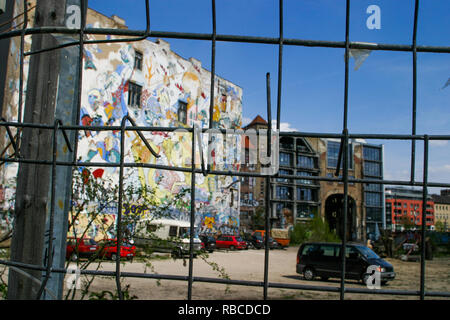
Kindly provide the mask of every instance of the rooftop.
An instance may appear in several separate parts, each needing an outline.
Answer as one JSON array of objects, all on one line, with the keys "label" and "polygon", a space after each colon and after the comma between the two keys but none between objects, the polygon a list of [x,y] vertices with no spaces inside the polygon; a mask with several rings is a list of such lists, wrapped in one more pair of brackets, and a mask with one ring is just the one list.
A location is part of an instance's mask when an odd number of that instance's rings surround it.
[{"label": "rooftop", "polygon": [[432,198],[435,203],[440,204],[450,204],[450,196],[446,195],[431,195]]},{"label": "rooftop", "polygon": [[258,115],[244,128],[252,127],[256,125],[268,125],[268,122],[259,115]]}]

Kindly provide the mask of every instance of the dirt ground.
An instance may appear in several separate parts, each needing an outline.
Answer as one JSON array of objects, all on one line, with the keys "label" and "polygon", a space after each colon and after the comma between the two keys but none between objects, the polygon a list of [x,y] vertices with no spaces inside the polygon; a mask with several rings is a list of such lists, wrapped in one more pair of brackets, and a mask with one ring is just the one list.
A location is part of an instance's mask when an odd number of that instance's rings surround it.
[{"label": "dirt ground", "polygon": [[[219,250],[209,255],[208,261],[216,263],[219,267],[224,269],[231,280],[246,280],[263,282],[264,266],[264,250],[257,250],[231,251]],[[283,250],[270,250],[269,261],[269,282],[322,286],[340,287],[340,279],[306,281],[296,271],[296,254],[299,247],[291,247]],[[122,280],[122,289],[128,284],[130,296],[135,296],[139,299],[154,300],[182,300],[187,299],[188,281],[127,278]],[[193,300],[233,300],[237,299],[246,300],[252,299],[257,300],[263,299],[263,288],[237,285],[229,285],[194,282],[192,296]],[[166,258],[152,260],[150,268],[137,260],[122,264],[121,271],[125,272],[152,273],[187,276],[189,271],[188,260]],[[403,290],[420,290],[420,262],[406,262],[396,259],[385,259],[393,264],[396,275],[395,280],[382,287],[382,289]],[[426,291],[445,292],[450,292],[450,257],[426,260]],[[339,292],[320,292],[316,291],[269,288],[268,293],[268,299],[324,299],[328,300],[339,299]],[[208,264],[200,258],[195,258],[193,266],[193,276],[219,278],[219,273]],[[346,293],[344,298],[361,300],[374,299],[418,299],[418,296],[400,296],[373,294],[360,294]],[[90,287],[90,292],[100,292],[104,290],[115,291],[115,279],[97,276]],[[99,270],[115,271],[115,264],[110,262],[103,262]],[[346,287],[367,288],[359,282],[352,280],[347,280]],[[426,299],[444,299],[433,297],[426,297]]]}]

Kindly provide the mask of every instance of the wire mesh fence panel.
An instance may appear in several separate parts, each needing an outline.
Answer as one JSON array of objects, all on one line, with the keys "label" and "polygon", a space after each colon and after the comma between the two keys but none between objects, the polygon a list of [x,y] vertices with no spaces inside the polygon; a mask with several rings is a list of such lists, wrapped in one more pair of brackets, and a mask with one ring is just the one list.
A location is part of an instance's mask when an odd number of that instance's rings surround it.
[{"label": "wire mesh fence panel", "polygon": [[[80,276],[107,276],[115,280],[115,292],[110,295],[119,299],[130,298],[121,280],[134,279],[186,281],[187,300],[193,299],[195,284],[204,283],[260,288],[262,299],[268,299],[270,288],[335,293],[342,301],[349,294],[409,296],[450,297],[450,292],[426,290],[426,241],[428,188],[450,188],[450,183],[429,181],[429,143],[450,140],[450,134],[417,134],[417,53],[449,54],[450,46],[417,45],[419,0],[414,0],[412,44],[390,44],[350,41],[351,1],[345,0],[345,32],[341,41],[310,40],[284,37],[285,23],[283,0],[274,1],[279,13],[276,37],[217,34],[216,0],[210,2],[211,32],[205,33],[152,30],[150,22],[151,2],[147,0],[140,5],[145,9],[145,30],[129,30],[120,18],[115,16],[100,24],[98,12],[88,13],[87,1],[69,0],[63,1],[37,1],[37,6],[16,0],[14,27],[1,30],[0,41],[15,41],[18,54],[17,70],[13,75],[18,81],[16,110],[0,121],[5,134],[1,159],[3,165],[16,164],[18,194],[15,199],[15,227],[10,259],[0,259],[0,264],[8,268],[16,297],[61,299],[64,275],[77,282]],[[303,187],[324,182],[341,184],[343,192],[339,205],[341,212],[350,212],[354,206],[348,186],[366,186],[366,203],[383,196],[385,185],[421,187],[421,222],[419,245],[420,274],[417,290],[371,289],[351,286],[345,281],[349,258],[344,253],[339,256],[339,286],[328,286],[270,282],[270,237],[265,237],[262,281],[194,276],[194,263],[196,252],[195,228],[206,209],[200,205],[198,199],[205,196],[203,184],[215,183],[222,196],[215,205],[230,212],[222,233],[239,231],[232,217],[239,214],[239,184],[241,179],[260,178],[264,181],[264,230],[269,233],[278,203],[277,198],[293,191],[275,188],[280,181],[298,181]],[[342,123],[340,132],[300,132],[282,131],[281,117],[285,110],[282,97],[284,57],[288,49],[307,50],[312,47],[316,50],[336,49],[344,52]],[[349,131],[349,76],[351,58],[355,59],[358,68],[371,52],[405,52],[412,55],[412,86],[411,129],[409,134],[353,133]],[[130,224],[137,224],[127,212],[161,211],[162,218],[171,209],[178,210],[188,224],[183,230],[188,240],[182,248],[189,257],[187,275],[123,271],[121,258]],[[270,72],[265,75],[267,127],[257,132],[242,131],[242,88],[216,75],[216,56],[222,47],[218,44],[270,45],[278,54],[276,63],[277,83],[273,85]],[[75,269],[65,261],[68,228],[75,232],[82,213],[87,216],[86,225],[107,229],[104,234],[113,239],[114,268],[107,271],[85,266]],[[352,177],[356,139],[411,142],[409,180],[385,180],[380,172],[382,148],[373,144],[357,152],[367,152],[365,174]],[[297,149],[308,154],[312,147],[303,142],[305,138],[334,140],[333,175],[313,165],[314,161],[303,154],[297,155],[296,161],[307,169],[303,171],[278,170],[283,161],[281,148],[288,149],[293,140]],[[185,60],[170,52],[170,43],[158,38],[210,43],[210,72],[196,59]],[[258,170],[239,170],[247,157],[241,146],[246,138],[264,145],[266,158]],[[97,212],[90,216],[84,207],[77,215],[73,208],[80,203],[91,205],[82,192],[87,192],[115,217],[113,222]],[[353,217],[342,213],[335,222],[341,233],[340,249],[347,248]],[[147,85],[156,76],[164,85],[157,89],[163,91],[167,83],[186,95],[174,98],[169,89],[158,97],[153,96]],[[159,185],[170,185],[182,205],[164,203],[166,194],[157,192]],[[104,177],[115,177],[110,185],[90,187],[89,181]],[[315,202],[310,189],[297,188],[297,197]],[[417,180],[417,153],[422,156],[422,180]],[[276,88],[276,117],[272,122],[272,88]],[[220,153],[218,147],[228,143],[233,146],[231,155]],[[161,69],[156,71],[150,61],[164,59]],[[155,190],[133,189],[133,185],[151,185]],[[157,110],[165,98],[172,109]],[[42,239],[34,248],[24,248],[33,239]],[[32,220],[25,215],[31,210],[38,212]],[[80,178],[79,190],[74,185],[76,176]],[[23,293],[23,284],[24,278],[29,292]],[[170,150],[171,159],[161,149]],[[75,239],[87,236],[82,231]],[[187,85],[196,88],[187,92]],[[32,24],[30,14],[36,15]],[[303,209],[294,205],[298,213]],[[154,44],[149,38],[159,39]]]}]

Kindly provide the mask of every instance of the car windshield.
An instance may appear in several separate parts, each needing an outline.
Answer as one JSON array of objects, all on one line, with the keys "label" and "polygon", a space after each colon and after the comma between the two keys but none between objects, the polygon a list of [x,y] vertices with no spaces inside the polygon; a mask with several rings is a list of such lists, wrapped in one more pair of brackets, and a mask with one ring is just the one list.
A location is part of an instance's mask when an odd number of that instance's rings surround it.
[{"label": "car windshield", "polygon": [[364,246],[358,246],[359,251],[367,258],[372,259],[379,259],[380,257],[373,251],[369,248]]},{"label": "car windshield", "polygon": [[243,241],[241,237],[235,237],[236,241]]}]

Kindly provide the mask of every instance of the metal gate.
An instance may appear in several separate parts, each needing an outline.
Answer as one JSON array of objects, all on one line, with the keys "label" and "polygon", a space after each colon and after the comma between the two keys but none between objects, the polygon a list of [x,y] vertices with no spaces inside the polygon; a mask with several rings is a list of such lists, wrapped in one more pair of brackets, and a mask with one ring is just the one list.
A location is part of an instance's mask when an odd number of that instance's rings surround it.
[{"label": "metal gate", "polygon": [[[271,37],[224,35],[216,33],[216,15],[215,0],[212,0],[212,30],[209,34],[158,31],[150,29],[150,0],[145,0],[147,26],[145,30],[86,28],[86,13],[82,15],[81,28],[52,27],[28,28],[26,21],[21,29],[0,33],[0,40],[15,37],[21,37],[19,106],[22,106],[23,84],[23,57],[72,46],[79,46],[81,54],[85,45],[99,43],[140,41],[150,37],[185,39],[211,42],[211,83],[214,83],[215,73],[216,42],[254,43],[265,44],[279,47],[276,118],[277,130],[280,130],[280,117],[283,110],[281,101],[283,50],[284,46],[332,48],[342,49],[345,54],[344,102],[342,107],[343,121],[342,133],[306,132],[279,132],[279,137],[337,138],[341,140],[338,167],[341,160],[343,164],[342,178],[333,178],[325,176],[313,177],[301,177],[306,180],[342,182],[344,189],[343,212],[347,212],[348,187],[349,183],[358,184],[368,183],[372,184],[414,186],[422,187],[423,208],[426,208],[427,194],[427,187],[439,187],[450,188],[450,183],[437,183],[428,181],[428,168],[429,142],[433,140],[450,140],[450,135],[438,135],[416,134],[417,70],[417,52],[450,54],[450,47],[430,46],[420,46],[416,45],[419,0],[415,0],[413,35],[411,44],[374,44],[351,42],[349,38],[350,16],[350,0],[342,1],[346,6],[346,27],[344,41],[326,41],[283,38],[283,0],[279,0],[279,37]],[[57,167],[62,166],[106,167],[115,166],[120,168],[119,185],[119,198],[122,199],[123,173],[124,168],[142,167],[191,173],[191,227],[193,227],[195,211],[195,173],[249,177],[264,177],[266,181],[266,209],[265,222],[266,230],[270,229],[270,180],[274,178],[296,179],[296,176],[275,174],[270,176],[246,172],[232,173],[224,171],[193,168],[174,167],[161,165],[124,163],[124,132],[135,131],[143,138],[142,132],[173,132],[177,128],[149,127],[137,127],[130,117],[124,117],[121,126],[96,126],[64,125],[57,118],[53,125],[38,123],[9,122],[3,118],[0,125],[6,128],[16,153],[13,158],[1,158],[5,162],[29,163],[50,166],[52,171],[51,214],[52,219],[55,209],[55,172]],[[350,49],[360,49],[410,52],[412,56],[413,75],[412,110],[412,123],[411,134],[353,134],[348,131],[348,110],[349,56]],[[54,156],[52,161],[21,158],[17,149],[16,142],[11,132],[12,127],[19,129],[26,128],[37,128],[51,131],[53,138],[53,155],[56,151],[56,135],[62,133],[70,150],[76,152],[77,146],[71,146],[66,132],[84,130],[115,130],[121,132],[121,155],[119,164],[93,163],[80,162],[74,157],[73,161],[60,162]],[[116,270],[112,272],[93,270],[81,270],[81,274],[109,276],[115,277],[119,298],[124,299],[119,278],[124,277],[186,281],[188,288],[187,299],[192,299],[192,286],[194,282],[203,282],[243,286],[262,287],[262,298],[268,299],[268,288],[339,292],[342,301],[347,293],[381,294],[386,295],[419,296],[423,300],[425,296],[436,297],[450,297],[450,292],[431,292],[425,290],[425,235],[426,223],[422,223],[422,244],[420,274],[420,289],[416,291],[398,290],[375,290],[346,287],[344,279],[345,255],[342,255],[342,265],[340,287],[330,287],[269,282],[269,245],[265,248],[264,282],[221,279],[193,276],[193,228],[191,228],[191,237],[188,276],[184,276],[125,272],[121,271],[120,256],[116,259]],[[349,139],[411,140],[411,172],[409,181],[378,180],[366,179],[350,179],[348,172],[348,155]],[[24,52],[24,36],[29,35],[54,33],[78,36],[80,40],[33,52]],[[68,270],[51,268],[52,256],[48,254],[46,265],[35,265],[3,260],[0,263],[9,267],[27,270],[41,270],[46,274],[45,279],[41,283],[38,299],[40,298],[49,277],[53,272],[66,274]],[[424,149],[423,181],[415,181],[415,154],[417,141],[423,141]],[[83,35],[103,35],[128,37],[114,40],[85,40]],[[122,203],[119,199],[117,221],[118,251],[121,245],[121,229]],[[271,123],[270,75],[267,73],[267,121]],[[195,155],[196,137],[196,128],[187,129],[192,135],[193,156]],[[78,87],[78,110],[80,110],[82,81],[80,76]],[[214,90],[211,85],[211,104],[209,116],[212,120]],[[346,235],[347,215],[342,214],[344,233]],[[83,54],[79,55],[78,67],[82,73]],[[51,225],[49,236],[49,248],[52,248],[52,234],[53,230]],[[422,222],[426,221],[426,210],[422,211]],[[85,4],[81,0],[81,12],[85,12]],[[346,244],[346,237],[342,238],[342,249]],[[150,151],[156,156],[151,147],[147,144]],[[131,122],[132,126],[126,126],[127,121]],[[19,119],[21,119],[21,108],[19,108]],[[25,10],[25,21],[27,14]]]}]

